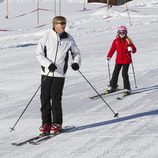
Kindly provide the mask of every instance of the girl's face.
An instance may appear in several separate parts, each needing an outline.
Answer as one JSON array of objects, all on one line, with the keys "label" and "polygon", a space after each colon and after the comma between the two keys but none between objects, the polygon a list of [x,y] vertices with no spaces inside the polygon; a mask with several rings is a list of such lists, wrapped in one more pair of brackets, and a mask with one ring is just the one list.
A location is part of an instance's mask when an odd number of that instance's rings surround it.
[{"label": "girl's face", "polygon": [[120,38],[124,38],[126,36],[126,32],[124,31],[119,31],[118,34]]}]

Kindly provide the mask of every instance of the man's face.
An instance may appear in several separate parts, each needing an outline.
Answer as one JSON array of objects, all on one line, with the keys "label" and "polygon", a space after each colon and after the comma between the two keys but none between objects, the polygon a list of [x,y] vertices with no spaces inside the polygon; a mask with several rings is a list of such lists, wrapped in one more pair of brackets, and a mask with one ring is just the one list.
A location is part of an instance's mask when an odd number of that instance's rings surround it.
[{"label": "man's face", "polygon": [[66,23],[67,22],[60,22],[60,21],[56,23],[55,26],[55,31],[59,33],[61,33],[65,31]]}]

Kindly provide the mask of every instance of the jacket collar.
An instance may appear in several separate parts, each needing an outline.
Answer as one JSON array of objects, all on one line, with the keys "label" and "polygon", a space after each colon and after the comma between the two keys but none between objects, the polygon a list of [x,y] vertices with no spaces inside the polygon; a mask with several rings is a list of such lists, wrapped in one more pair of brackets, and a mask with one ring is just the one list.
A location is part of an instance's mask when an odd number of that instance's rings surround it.
[{"label": "jacket collar", "polygon": [[68,34],[65,32],[59,34],[60,39],[63,39],[68,38]]},{"label": "jacket collar", "polygon": [[69,38],[68,37],[68,36],[67,32],[59,33],[57,33],[54,29],[53,27],[52,31],[56,34],[58,34],[58,35],[61,41],[61,39]]}]

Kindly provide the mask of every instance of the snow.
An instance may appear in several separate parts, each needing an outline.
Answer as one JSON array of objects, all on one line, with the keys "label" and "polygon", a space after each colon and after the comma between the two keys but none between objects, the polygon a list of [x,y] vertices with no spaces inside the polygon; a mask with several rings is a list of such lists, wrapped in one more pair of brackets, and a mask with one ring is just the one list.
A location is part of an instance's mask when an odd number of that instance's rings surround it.
[{"label": "snow", "polygon": [[[50,0],[44,0],[40,2],[40,7],[50,11],[40,11],[39,26],[37,23],[37,12],[30,12],[37,7],[36,1],[30,0],[29,1],[19,0],[9,1],[9,19],[5,19],[6,13],[6,1],[1,0],[0,3],[0,66],[0,154],[2,158],[50,158],[54,157],[59,158],[147,158],[158,158],[158,147],[158,102],[157,98],[158,90],[158,61],[157,45],[158,41],[157,35],[158,33],[158,0],[135,0],[128,3],[131,25],[127,14],[126,5],[118,6],[114,6],[108,10],[106,4],[96,3],[86,4],[86,10],[83,12],[83,5],[80,0],[76,1],[69,0],[62,2],[62,14],[68,18],[67,31],[73,36],[81,51],[82,55],[82,65],[80,70],[95,88],[99,92],[103,92],[109,81],[107,64],[105,61],[107,53],[116,34],[118,25],[126,25],[128,29],[128,34],[135,44],[137,48],[137,53],[132,56],[138,89],[136,88],[133,76],[132,66],[130,66],[129,75],[132,88],[137,93],[119,101],[116,99],[116,95],[104,98],[114,111],[119,113],[119,118],[113,118],[114,114],[101,99],[95,100],[91,100],[88,98],[96,93],[93,90],[79,73],[72,70],[70,66],[67,74],[63,97],[64,126],[76,126],[76,128],[68,133],[64,133],[53,138],[36,146],[29,144],[19,147],[11,145],[11,143],[30,138],[38,134],[41,123],[40,114],[40,95],[39,91],[15,128],[15,131],[10,133],[10,129],[14,124],[39,86],[40,84],[40,66],[35,56],[36,45],[43,34],[51,28],[51,20],[54,15],[54,3]],[[115,62],[115,56],[110,62],[110,67],[112,72]],[[120,73],[119,85],[122,89],[122,79]],[[27,15],[16,17],[25,13]]]}]

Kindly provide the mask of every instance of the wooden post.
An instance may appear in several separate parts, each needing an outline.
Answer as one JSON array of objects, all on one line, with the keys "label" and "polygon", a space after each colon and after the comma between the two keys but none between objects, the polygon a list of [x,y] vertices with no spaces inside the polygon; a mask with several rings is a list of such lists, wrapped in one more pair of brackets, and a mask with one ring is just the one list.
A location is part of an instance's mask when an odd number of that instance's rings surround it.
[{"label": "wooden post", "polygon": [[5,18],[7,18],[8,20],[9,14],[9,0],[7,0],[6,3],[6,14]]},{"label": "wooden post", "polygon": [[107,18],[109,15],[109,0],[107,0]]},{"label": "wooden post", "polygon": [[59,0],[59,14],[61,17],[61,0]]},{"label": "wooden post", "polygon": [[37,0],[37,25],[39,25],[39,15],[40,17],[39,12],[39,0]]},{"label": "wooden post", "polygon": [[126,2],[126,8],[128,15],[130,25],[132,25],[130,15],[129,10]]},{"label": "wooden post", "polygon": [[83,10],[86,10],[86,0],[83,0]]},{"label": "wooden post", "polygon": [[56,0],[54,0],[54,13],[56,17]]}]

